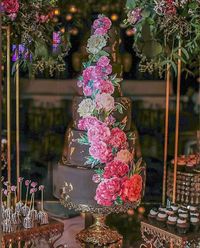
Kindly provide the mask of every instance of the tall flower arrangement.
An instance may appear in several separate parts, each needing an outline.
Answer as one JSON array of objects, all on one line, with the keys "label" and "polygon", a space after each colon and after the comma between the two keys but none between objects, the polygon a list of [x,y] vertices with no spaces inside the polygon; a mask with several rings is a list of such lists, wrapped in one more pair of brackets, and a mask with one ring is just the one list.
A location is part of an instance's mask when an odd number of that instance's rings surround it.
[{"label": "tall flower arrangement", "polygon": [[159,70],[161,76],[167,63],[169,63],[176,74],[177,71],[176,61],[179,58],[178,51],[181,45],[182,50],[182,54],[180,58],[182,61],[184,70],[186,64],[196,61],[199,66],[200,55],[200,45],[200,0],[151,0],[147,1],[143,0],[127,0],[127,17],[124,23],[133,27],[134,33],[134,43],[133,45],[139,56],[141,57],[140,70],[144,72],[147,71],[151,73],[155,70]]},{"label": "tall flower arrangement", "polygon": [[124,125],[116,121],[112,114],[114,110],[122,113],[124,108],[121,104],[117,103],[112,95],[116,87],[122,79],[118,78],[112,71],[112,67],[109,53],[102,49],[106,47],[109,37],[108,32],[111,27],[111,20],[103,15],[99,15],[93,24],[93,34],[89,39],[87,45],[87,50],[89,54],[89,61],[83,64],[84,68],[82,75],[79,79],[78,86],[83,88],[83,92],[86,97],[79,105],[78,111],[81,117],[78,125],[80,130],[85,130],[86,134],[79,138],[79,143],[89,145],[89,152],[90,156],[87,159],[86,165],[97,168],[92,180],[98,184],[95,199],[97,203],[103,206],[110,206],[116,204],[122,204],[125,202],[136,202],[140,200],[142,188],[142,178],[139,174],[141,170],[141,159],[135,166],[133,163],[133,153],[129,152],[128,140],[133,138],[129,132],[128,137],[123,130]]},{"label": "tall flower arrangement", "polygon": [[54,28],[55,25],[53,21],[54,13],[53,15],[53,10],[56,4],[56,0],[50,0],[52,1],[44,0],[31,0],[33,1],[25,0],[2,0],[0,6],[0,10],[3,16],[3,25],[5,26],[10,25],[11,29],[11,43],[16,45],[16,48],[19,44],[24,48],[19,50],[17,57],[20,61],[20,65],[26,67],[34,73],[38,72],[38,71],[42,72],[47,68],[52,76],[55,70],[64,71],[65,65],[63,58],[66,54],[70,45],[66,43],[67,39],[63,34],[62,36],[63,44],[56,50],[60,52],[55,53],[51,52],[52,50],[52,40]]}]

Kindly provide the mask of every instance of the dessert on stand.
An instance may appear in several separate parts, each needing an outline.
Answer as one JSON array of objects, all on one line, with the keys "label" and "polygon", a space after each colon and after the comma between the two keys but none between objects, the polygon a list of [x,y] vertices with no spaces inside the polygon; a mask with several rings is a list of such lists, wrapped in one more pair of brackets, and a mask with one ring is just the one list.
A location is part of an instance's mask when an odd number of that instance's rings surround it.
[{"label": "dessert on stand", "polygon": [[99,15],[92,25],[92,34],[87,43],[87,50],[89,54],[89,60],[83,64],[84,69],[82,74],[78,80],[78,85],[83,91],[83,95],[74,97],[73,102],[73,120],[71,126],[67,129],[62,159],[59,165],[54,172],[54,183],[55,195],[59,196],[60,192],[60,188],[62,185],[61,203],[65,206],[79,211],[92,213],[95,219],[95,224],[77,235],[78,242],[99,247],[104,246],[113,247],[120,247],[122,242],[122,236],[115,231],[108,228],[105,224],[105,218],[107,214],[112,213],[126,212],[129,208],[136,208],[140,203],[144,192],[145,176],[145,165],[141,158],[136,163],[134,157],[136,136],[134,131],[131,126],[131,101],[128,97],[123,97],[120,89],[121,75],[121,66],[118,62],[117,50],[119,43],[119,39],[116,32],[112,26],[110,19],[103,15]]}]

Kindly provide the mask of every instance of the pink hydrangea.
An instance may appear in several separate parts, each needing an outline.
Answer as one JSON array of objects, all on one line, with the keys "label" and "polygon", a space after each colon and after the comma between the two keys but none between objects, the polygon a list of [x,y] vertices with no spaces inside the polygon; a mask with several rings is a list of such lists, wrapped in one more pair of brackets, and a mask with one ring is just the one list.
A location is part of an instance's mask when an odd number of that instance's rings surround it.
[{"label": "pink hydrangea", "polygon": [[107,163],[104,169],[104,173],[103,176],[106,180],[107,179],[114,177],[118,177],[121,178],[125,176],[128,172],[129,170],[129,166],[127,164],[120,161],[115,160],[108,163]]},{"label": "pink hydrangea", "polygon": [[111,206],[120,194],[121,192],[121,181],[119,178],[115,177],[111,179],[107,179],[101,182],[98,186],[96,190],[95,200],[96,200],[99,205],[106,206]]},{"label": "pink hydrangea", "polygon": [[88,117],[86,117],[79,120],[78,127],[80,130],[86,130],[90,128],[91,126],[95,126],[99,124],[103,124],[103,123],[99,121],[96,117],[90,116]]},{"label": "pink hydrangea", "polygon": [[83,88],[83,92],[85,96],[91,96],[93,92],[92,88],[88,86],[84,86]]},{"label": "pink hydrangea", "polygon": [[110,138],[111,132],[110,134],[110,130],[106,125],[102,124],[99,124],[98,122],[98,124],[91,126],[88,130],[88,139],[90,143],[94,143],[93,142],[97,143],[99,141],[105,141],[105,142]]},{"label": "pink hydrangea", "polygon": [[128,151],[130,150],[126,149],[123,149],[118,152],[116,158],[115,156],[115,160],[121,161],[125,163],[128,163],[133,160],[133,154]]},{"label": "pink hydrangea", "polygon": [[99,16],[99,18],[94,21],[93,26],[93,27],[95,30],[94,34],[101,35],[103,35],[107,33],[110,28],[112,24],[110,19],[104,16]]},{"label": "pink hydrangea", "polygon": [[28,187],[31,182],[31,180],[25,180],[25,186]]},{"label": "pink hydrangea", "polygon": [[113,157],[111,149],[108,148],[105,142],[101,141],[100,141],[96,143],[92,143],[89,149],[89,153],[93,158],[98,160],[102,163],[106,163],[110,161],[112,158]]},{"label": "pink hydrangea", "polygon": [[94,174],[92,178],[92,181],[95,183],[100,183],[101,181],[101,176],[98,174]]},{"label": "pink hydrangea", "polygon": [[100,67],[96,66],[91,66],[87,67],[84,71],[83,69],[83,75],[82,73],[84,85],[86,85],[89,81],[93,80],[93,81],[98,79],[102,77],[102,72]]},{"label": "pink hydrangea", "polygon": [[105,67],[109,65],[110,63],[110,59],[106,56],[101,56],[97,62],[97,66],[101,67]]},{"label": "pink hydrangea", "polygon": [[117,128],[113,128],[111,131],[111,137],[109,141],[109,144],[116,148],[122,147],[126,142],[127,141],[127,137],[125,133],[120,129],[116,127]]},{"label": "pink hydrangea", "polygon": [[114,92],[114,87],[111,81],[102,79],[99,80],[94,83],[94,88],[99,90],[101,92],[99,93],[104,93],[113,94]]},{"label": "pink hydrangea", "polygon": [[114,99],[110,94],[106,93],[101,93],[103,94],[97,94],[95,99],[96,103],[96,106],[98,110],[104,109],[103,110],[107,112],[108,112],[113,109],[114,109],[114,105],[115,103]]},{"label": "pink hydrangea", "polygon": [[18,13],[19,9],[19,4],[18,0],[3,0],[2,3],[3,8],[5,12],[9,14],[13,14]]}]

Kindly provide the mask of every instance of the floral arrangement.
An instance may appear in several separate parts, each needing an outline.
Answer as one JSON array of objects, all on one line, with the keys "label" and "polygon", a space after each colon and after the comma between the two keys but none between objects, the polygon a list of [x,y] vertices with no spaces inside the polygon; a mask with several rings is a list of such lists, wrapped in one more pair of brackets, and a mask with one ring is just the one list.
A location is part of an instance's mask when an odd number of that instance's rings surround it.
[{"label": "floral arrangement", "polygon": [[[183,66],[183,70],[187,70],[186,65],[197,60],[199,67],[200,43],[200,0],[151,0],[147,1],[143,0],[127,0],[127,18],[124,23],[132,26],[134,33],[134,42],[133,46],[138,54],[141,58],[140,69],[143,72],[147,72],[152,73],[153,71],[158,70],[161,76],[168,62],[176,74],[177,71],[177,59],[181,59]],[[181,57],[178,53],[180,47],[182,51]]]},{"label": "floral arrangement", "polygon": [[52,40],[55,23],[53,22],[54,14],[53,10],[54,10],[56,4],[56,0],[38,0],[29,1],[27,0],[2,0],[0,6],[0,10],[3,15],[3,26],[11,26],[11,41],[13,45],[16,45],[16,49],[19,45],[23,45],[25,49],[21,52],[19,51],[17,56],[20,61],[20,65],[28,69],[34,74],[38,72],[42,72],[47,68],[51,76],[57,70],[62,72],[65,68],[65,64],[63,58],[67,53],[70,45],[66,43],[67,37],[63,34],[61,38],[63,42],[62,43],[57,50],[57,52],[52,52]]},{"label": "floral arrangement", "polygon": [[99,15],[93,24],[93,34],[89,39],[87,45],[87,50],[89,54],[89,61],[83,64],[84,68],[83,72],[78,81],[78,86],[82,87],[85,97],[79,105],[78,111],[81,117],[78,126],[80,130],[85,130],[87,133],[79,138],[79,143],[89,145],[89,152],[90,156],[87,159],[86,165],[97,168],[92,180],[98,184],[95,199],[97,203],[103,206],[110,206],[114,204],[122,204],[125,202],[138,202],[141,198],[143,180],[140,174],[142,168],[140,159],[136,165],[133,162],[133,153],[128,150],[128,139],[133,139],[130,132],[127,136],[123,130],[124,126],[115,119],[112,115],[113,110],[122,113],[124,108],[121,104],[117,103],[112,95],[116,87],[122,79],[112,74],[112,67],[109,53],[103,50],[107,44],[109,37],[108,33],[111,27],[111,20],[103,15]]},{"label": "floral arrangement", "polygon": [[[35,223],[37,223],[41,225],[48,224],[48,214],[44,210],[43,206],[44,196],[44,186],[42,185],[38,186],[38,182],[31,182],[31,180],[25,180],[21,176],[18,179],[18,187],[14,185],[10,185],[6,180],[3,183],[1,198],[2,221],[1,225],[2,225],[3,232],[11,232],[14,230],[14,226],[22,224],[24,228],[28,229],[34,227]],[[38,190],[41,191],[41,210],[35,210],[35,195]],[[22,192],[23,182],[26,189],[26,195],[25,200],[26,201],[22,202]],[[28,201],[30,197],[30,201]],[[16,196],[19,195],[19,197]]]}]

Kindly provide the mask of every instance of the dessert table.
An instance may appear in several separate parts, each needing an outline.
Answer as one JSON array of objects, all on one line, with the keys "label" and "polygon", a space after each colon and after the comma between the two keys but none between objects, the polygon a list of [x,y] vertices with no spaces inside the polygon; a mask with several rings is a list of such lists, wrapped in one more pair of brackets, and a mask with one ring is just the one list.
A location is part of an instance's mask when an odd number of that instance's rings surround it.
[{"label": "dessert table", "polygon": [[148,220],[147,222],[146,220],[141,222],[141,233],[143,241],[141,245],[140,244],[140,248],[168,248],[166,247],[173,248],[179,248],[177,247],[186,248],[199,248],[200,246],[200,232],[190,232],[187,234],[183,235],[179,235],[179,234],[174,232],[170,232],[167,228],[162,228],[155,225],[152,225]]},{"label": "dessert table", "polygon": [[[30,229],[26,229],[21,226],[16,226],[15,230],[13,232],[9,233],[3,233],[2,238],[2,248],[11,247],[15,247],[16,244],[18,248],[25,247],[23,248],[34,247],[38,247],[36,243],[36,242],[39,243],[43,239],[44,243],[48,244],[48,247],[54,248],[55,243],[60,239],[63,233],[64,229],[64,225],[63,223],[56,220],[50,219],[49,220],[49,224],[47,225],[41,225],[35,224],[35,226],[34,227]],[[40,247],[44,247],[44,244],[43,246]]]}]

